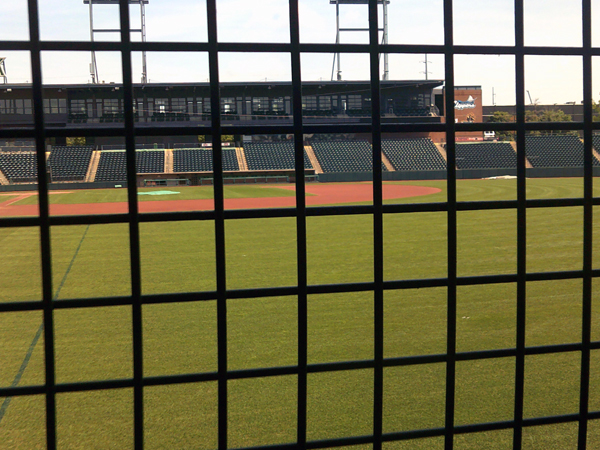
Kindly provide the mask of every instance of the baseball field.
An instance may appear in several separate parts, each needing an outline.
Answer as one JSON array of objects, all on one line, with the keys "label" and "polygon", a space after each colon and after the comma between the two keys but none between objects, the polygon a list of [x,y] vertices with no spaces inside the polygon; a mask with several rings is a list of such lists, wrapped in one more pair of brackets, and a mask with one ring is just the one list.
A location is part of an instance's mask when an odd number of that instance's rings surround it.
[{"label": "baseball field", "polygon": [[[132,378],[132,310],[127,305],[54,310],[56,377],[58,383]],[[51,232],[54,300],[130,295],[131,287],[128,224],[53,226]],[[143,305],[143,376],[213,373],[217,370],[217,312],[215,301]],[[215,223],[207,221],[140,223],[142,294],[157,294],[216,290]],[[296,296],[227,300],[227,370],[290,366],[298,363],[298,308]],[[225,222],[227,290],[297,285],[295,218],[231,219]],[[217,383],[212,381],[145,388],[145,444],[148,449],[212,449],[217,447]],[[296,442],[297,375],[229,380],[228,387],[228,446],[233,448]],[[308,296],[308,364],[374,359],[374,308],[372,291]],[[308,284],[373,282],[373,217],[368,215],[307,217]],[[57,434],[60,449],[127,449],[133,444],[133,390],[125,388],[57,394]],[[307,440],[317,440],[373,433],[373,369],[360,369],[308,374]],[[445,354],[447,342],[447,291],[446,287],[384,291],[384,357]],[[447,212],[416,212],[384,215],[384,280],[439,278],[447,276]],[[446,363],[433,363],[384,368],[383,433],[444,427]],[[516,342],[516,283],[458,286],[457,352],[515,348]],[[515,274],[517,266],[517,215],[514,209],[458,212],[458,276]],[[512,420],[514,407],[515,357],[457,362],[455,425]],[[527,213],[527,272],[581,270],[583,255],[583,206],[528,209]],[[526,346],[581,343],[582,311],[582,279],[528,282],[527,288]],[[570,414],[579,412],[580,351],[526,356],[524,418]],[[44,384],[44,348],[41,311],[0,313],[0,387]],[[40,234],[38,228],[0,228],[0,302],[41,300]],[[43,396],[0,398],[0,449],[45,449],[45,400]],[[51,215],[127,213],[126,190],[115,190],[63,191],[50,194]],[[212,187],[160,188],[164,195],[150,195],[159,189],[140,189],[140,212],[212,210]],[[295,206],[294,189],[289,185],[243,186],[225,186],[226,209]],[[371,184],[313,184],[307,184],[307,205],[371,203]],[[385,183],[384,203],[444,202],[447,198],[446,181]],[[574,422],[524,428],[524,449],[576,448],[578,427]],[[499,180],[458,180],[458,201],[516,200],[516,179]],[[583,179],[527,179],[528,199],[583,197]],[[456,449],[512,449],[512,429],[456,436]],[[36,216],[37,196],[14,192],[0,197],[0,216]],[[592,351],[590,410],[600,410],[600,352]],[[385,444],[386,449],[442,449],[442,437]],[[600,426],[590,422],[588,448],[600,448]],[[600,226],[594,219],[594,268],[599,268]],[[592,341],[600,340],[600,319],[592,315]],[[597,313],[600,287],[594,282],[593,311]]]}]

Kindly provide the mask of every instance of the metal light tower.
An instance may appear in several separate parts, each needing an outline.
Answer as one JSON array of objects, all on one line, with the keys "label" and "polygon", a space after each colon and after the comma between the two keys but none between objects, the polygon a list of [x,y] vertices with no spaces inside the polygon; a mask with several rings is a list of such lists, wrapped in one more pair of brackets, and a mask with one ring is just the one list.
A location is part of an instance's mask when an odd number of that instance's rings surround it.
[{"label": "metal light tower", "polygon": [[[119,0],[83,0],[83,3],[89,5],[90,28],[90,33],[91,41],[94,42],[94,37],[95,33],[120,33],[121,29],[98,29],[94,28],[93,21],[94,16],[93,5],[119,5]],[[142,42],[146,42],[145,5],[149,3],[149,0],[128,0],[128,4],[139,4],[140,8],[141,21],[141,25],[140,29],[130,29],[129,32],[140,32]],[[95,51],[91,51],[90,73],[93,84],[97,84],[99,80],[97,63]],[[142,50],[142,75],[141,80],[142,84],[147,84],[146,52]]]},{"label": "metal light tower", "polygon": [[[368,5],[370,0],[330,0],[330,4],[336,4],[336,44],[340,44],[340,36],[341,32],[369,31],[369,28],[340,28],[340,17],[339,13],[340,9],[340,5]],[[390,0],[377,0],[377,4],[383,6],[383,28],[378,28],[378,32],[383,32],[382,44],[384,45],[388,44],[388,16],[387,7],[390,3]],[[334,75],[337,59],[337,81],[342,81],[342,74],[340,58],[340,53],[336,53],[334,56],[331,80],[334,81]],[[388,54],[384,52],[384,71],[382,79],[387,81],[389,78],[389,69]]]}]

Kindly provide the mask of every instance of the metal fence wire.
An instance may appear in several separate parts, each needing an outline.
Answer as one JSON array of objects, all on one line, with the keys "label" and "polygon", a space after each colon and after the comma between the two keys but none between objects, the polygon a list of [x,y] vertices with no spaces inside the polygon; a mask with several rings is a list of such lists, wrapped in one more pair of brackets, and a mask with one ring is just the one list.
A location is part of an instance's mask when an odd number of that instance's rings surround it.
[{"label": "metal fence wire", "polygon": [[[591,0],[582,0],[582,47],[531,47],[524,44],[524,0],[514,0],[514,46],[455,45],[453,38],[453,0],[443,0],[444,45],[383,45],[378,40],[378,2],[368,1],[369,44],[312,44],[300,42],[299,0],[289,0],[290,43],[221,43],[217,34],[217,0],[207,0],[208,43],[181,43],[131,42],[128,0],[120,0],[120,42],[94,42],[41,41],[37,0],[28,0],[29,41],[0,41],[0,50],[30,52],[35,128],[0,128],[0,139],[36,139],[39,188],[39,217],[0,218],[0,227],[27,227],[39,230],[42,267],[43,301],[0,303],[0,313],[39,311],[43,312],[44,385],[1,387],[0,398],[41,395],[45,398],[46,445],[49,450],[57,449],[57,394],[123,388],[133,389],[134,448],[144,449],[144,391],[150,387],[188,383],[216,382],[218,386],[218,449],[228,449],[228,381],[292,375],[297,378],[296,442],[267,448],[312,449],[367,444],[378,450],[389,442],[432,437],[443,438],[445,449],[453,449],[456,435],[498,430],[511,431],[514,449],[523,448],[523,431],[528,427],[567,423],[578,424],[578,449],[586,449],[589,422],[600,417],[600,411],[590,411],[590,352],[600,348],[600,342],[591,340],[592,282],[600,273],[592,267],[593,208],[600,200],[593,197],[592,134],[600,125],[592,120],[592,56],[600,56],[600,49],[592,47]],[[198,127],[196,133],[212,136],[212,153],[214,168],[214,211],[159,213],[139,213],[138,206],[135,159],[136,137],[157,135],[160,131],[135,126],[133,102],[132,53],[141,51],[200,52],[209,54],[211,125]],[[221,135],[291,134],[295,139],[295,173],[304,174],[303,135],[313,133],[371,133],[373,153],[373,204],[365,206],[306,207],[305,177],[295,176],[296,208],[225,210]],[[583,60],[584,120],[566,126],[583,133],[585,152],[582,198],[533,200],[526,198],[525,134],[533,130],[565,130],[565,124],[525,123],[525,57],[532,55],[576,55]],[[79,215],[66,217],[50,215],[45,140],[55,136],[121,136],[126,142],[128,213],[122,214]],[[41,52],[68,51],[88,52],[92,50],[118,51],[121,55],[123,83],[124,125],[99,129],[89,126],[53,128],[46,125],[43,110]],[[129,232],[131,296],[53,301],[51,227],[71,225],[127,224]],[[119,305],[132,308],[133,376],[127,379],[58,384],[55,373],[54,311]],[[148,377],[143,375],[142,305],[199,301],[217,302],[217,372]],[[143,295],[141,286],[140,223],[207,221],[214,223],[216,286],[215,291],[152,295]],[[290,55],[293,93],[293,125],[221,124],[218,62],[220,55],[230,52],[262,53],[276,52]],[[302,124],[301,53],[368,53],[370,64],[372,115],[370,124]],[[296,227],[297,282],[296,286],[228,290],[225,244],[225,222],[239,218],[294,218]],[[277,296],[297,296],[297,365],[231,371],[227,364],[228,300],[251,299]],[[447,200],[439,203],[383,204],[382,133],[444,131],[447,155]],[[382,124],[380,113],[380,54],[437,54],[445,56],[445,124]],[[374,359],[314,364],[308,363],[308,296],[313,294],[359,292],[372,294],[374,309]],[[373,282],[309,286],[307,275],[307,217],[335,216],[360,215],[373,219]],[[307,438],[307,399],[309,374],[348,371],[370,368],[373,375],[372,433],[311,442]],[[517,200],[464,202],[457,201],[457,177],[455,161],[455,132],[482,131],[514,131],[517,139]],[[463,55],[508,55],[515,58],[516,122],[505,124],[454,123],[454,56]],[[443,354],[384,358],[384,292],[429,287],[441,287],[446,289],[447,347]],[[384,280],[384,217],[434,211],[446,215],[447,235],[447,277],[410,280]],[[443,363],[446,372],[445,425],[430,429],[383,433],[384,368],[417,365]],[[461,211],[513,210],[517,218],[517,273],[462,277],[457,274],[457,216]],[[512,348],[466,352],[457,352],[457,288],[482,285],[516,283],[516,345]],[[514,414],[510,421],[455,425],[457,364],[462,361],[483,361],[506,357],[515,359]],[[583,257],[580,270],[535,273],[527,272],[526,260],[527,212],[534,208],[558,208],[568,206],[583,207]],[[531,347],[525,346],[527,282],[569,279],[582,281],[581,342]],[[579,409],[578,413],[546,417],[524,417],[525,356],[563,353],[574,354],[581,358]],[[188,136],[189,128],[175,124],[161,128],[160,135]]]}]

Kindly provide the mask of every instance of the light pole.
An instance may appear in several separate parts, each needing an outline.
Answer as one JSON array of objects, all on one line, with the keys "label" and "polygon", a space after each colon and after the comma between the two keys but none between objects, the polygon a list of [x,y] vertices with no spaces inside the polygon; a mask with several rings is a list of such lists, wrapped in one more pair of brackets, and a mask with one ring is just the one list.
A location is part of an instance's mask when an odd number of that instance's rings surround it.
[{"label": "light pole", "polygon": [[[94,28],[94,18],[93,5],[119,5],[119,0],[83,0],[83,3],[89,5],[90,35],[91,42],[94,43],[95,33],[120,33],[121,29]],[[141,35],[141,41],[146,43],[146,26],[145,5],[148,4],[149,0],[127,0],[128,4],[139,4],[140,8],[140,29],[130,29],[129,32],[139,32]],[[96,57],[96,53],[93,49],[91,53],[90,73],[92,84],[99,84],[98,67]],[[142,50],[142,73],[141,80],[142,84],[148,83],[147,74],[146,50]]]},{"label": "light pole", "polygon": [[[355,27],[345,28],[340,26],[340,5],[368,5],[370,0],[330,0],[330,4],[336,5],[336,43],[337,45],[341,44],[340,32],[367,32],[371,30],[369,28]],[[378,5],[382,5],[383,11],[383,28],[378,27],[377,31],[383,33],[381,44],[386,46],[388,43],[388,6],[391,0],[376,0]],[[342,74],[340,58],[340,53],[334,53],[332,70],[331,81],[337,80],[338,81],[342,81]],[[389,62],[388,53],[383,53],[384,65],[384,71],[382,76],[382,80],[389,80]],[[337,74],[336,71],[336,61],[337,63]]]}]

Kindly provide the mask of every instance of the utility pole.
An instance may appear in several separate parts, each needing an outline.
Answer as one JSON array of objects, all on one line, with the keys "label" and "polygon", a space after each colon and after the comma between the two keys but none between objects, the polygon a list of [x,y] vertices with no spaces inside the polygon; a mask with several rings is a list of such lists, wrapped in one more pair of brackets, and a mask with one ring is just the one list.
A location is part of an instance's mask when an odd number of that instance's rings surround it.
[{"label": "utility pole", "polygon": [[428,80],[428,76],[431,72],[428,71],[428,63],[431,61],[428,61],[428,55],[427,53],[423,56],[425,56],[425,60],[420,62],[425,63],[425,71],[420,73],[424,73],[425,75],[425,79]]}]

